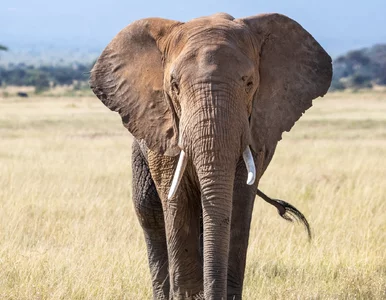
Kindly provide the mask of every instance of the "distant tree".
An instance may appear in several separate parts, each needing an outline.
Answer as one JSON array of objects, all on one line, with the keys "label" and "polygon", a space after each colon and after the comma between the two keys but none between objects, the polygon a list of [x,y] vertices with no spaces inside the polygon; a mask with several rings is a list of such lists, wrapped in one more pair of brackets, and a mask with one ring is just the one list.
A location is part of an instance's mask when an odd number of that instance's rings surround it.
[{"label": "distant tree", "polygon": [[356,89],[359,88],[367,88],[372,86],[373,84],[386,85],[386,44],[381,44],[368,48],[351,51],[344,55],[340,56],[334,60],[333,65],[334,70],[333,75],[333,82],[331,86],[331,90],[335,90],[348,87]]},{"label": "distant tree", "polygon": [[382,45],[380,44],[381,45],[376,45],[372,47],[369,54],[377,64],[378,67],[376,71],[377,81],[376,79],[377,84],[384,85],[386,85],[386,45]]},{"label": "distant tree", "polygon": [[354,74],[350,79],[350,84],[355,88],[371,88],[372,86],[371,82],[371,78],[367,76],[360,74]]},{"label": "distant tree", "polygon": [[365,52],[366,51],[360,50],[354,50],[356,51],[351,51],[346,54],[346,58],[349,62],[350,60],[352,64],[358,64],[364,66],[369,64],[370,63],[370,59]]},{"label": "distant tree", "polygon": [[[8,51],[8,48],[0,44],[0,51]],[[0,76],[0,85],[2,85],[2,79],[1,81],[2,76]],[[2,73],[0,69],[0,75]]]},{"label": "distant tree", "polygon": [[345,88],[344,84],[338,80],[333,80],[331,83],[330,89],[331,91],[335,91],[344,90]]},{"label": "distant tree", "polygon": [[47,74],[43,72],[38,71],[33,73],[33,76],[31,76],[32,83],[31,85],[35,86],[35,93],[40,93],[44,91],[49,89],[50,85],[49,80]]}]

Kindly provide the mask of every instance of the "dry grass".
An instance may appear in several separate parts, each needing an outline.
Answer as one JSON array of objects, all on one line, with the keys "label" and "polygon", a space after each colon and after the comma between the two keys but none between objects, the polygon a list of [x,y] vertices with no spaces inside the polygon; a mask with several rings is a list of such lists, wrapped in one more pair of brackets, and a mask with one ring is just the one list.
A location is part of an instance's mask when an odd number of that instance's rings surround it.
[{"label": "dry grass", "polygon": [[[38,98],[20,99],[9,97],[0,100],[0,299],[150,299],[151,292],[144,241],[134,214],[130,198],[130,136],[121,125],[119,117],[102,106],[96,98]],[[386,93],[380,93],[332,94],[322,100],[316,101],[314,106],[282,141],[271,165],[261,181],[261,189],[273,197],[285,199],[300,209],[307,217],[313,229],[314,239],[310,244],[302,227],[287,223],[278,216],[273,208],[260,199],[256,201],[249,249],[244,293],[245,299],[386,299],[386,200],[385,196],[386,176]]]}]

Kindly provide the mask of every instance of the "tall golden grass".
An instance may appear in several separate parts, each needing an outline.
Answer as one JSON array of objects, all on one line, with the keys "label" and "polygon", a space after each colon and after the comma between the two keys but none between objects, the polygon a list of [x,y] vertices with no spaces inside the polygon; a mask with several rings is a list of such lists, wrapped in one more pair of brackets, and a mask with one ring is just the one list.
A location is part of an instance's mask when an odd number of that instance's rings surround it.
[{"label": "tall golden grass", "polygon": [[[110,112],[94,97],[66,98],[34,97],[22,100],[12,97],[0,98],[0,299],[151,299],[151,286],[144,241],[134,213],[131,201],[130,135],[122,126],[118,115]],[[305,214],[313,229],[314,239],[309,244],[304,229],[299,225],[287,223],[278,216],[274,208],[257,197],[255,205],[248,256],[244,293],[244,299],[386,299],[386,93],[331,94],[316,101],[314,105],[280,143],[273,161],[261,181],[260,188],[272,197],[288,200]]]}]

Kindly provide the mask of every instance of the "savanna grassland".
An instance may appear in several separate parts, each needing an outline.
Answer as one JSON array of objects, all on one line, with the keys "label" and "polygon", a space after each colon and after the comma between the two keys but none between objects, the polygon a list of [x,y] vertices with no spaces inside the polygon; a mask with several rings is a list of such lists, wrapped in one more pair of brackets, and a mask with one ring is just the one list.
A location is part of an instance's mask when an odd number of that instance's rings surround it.
[{"label": "savanna grassland", "polygon": [[[124,129],[117,114],[110,112],[94,97],[62,97],[36,96],[30,98],[0,97],[0,299],[151,299],[151,288],[144,241],[131,204],[130,134]],[[314,105],[280,143],[275,156],[260,184],[261,189],[270,196],[289,201],[305,214],[312,226],[314,239],[308,242],[306,233],[301,225],[288,223],[279,217],[274,208],[256,197],[248,255],[244,294],[244,299],[386,299],[386,92],[359,92],[331,94],[314,102]]]}]

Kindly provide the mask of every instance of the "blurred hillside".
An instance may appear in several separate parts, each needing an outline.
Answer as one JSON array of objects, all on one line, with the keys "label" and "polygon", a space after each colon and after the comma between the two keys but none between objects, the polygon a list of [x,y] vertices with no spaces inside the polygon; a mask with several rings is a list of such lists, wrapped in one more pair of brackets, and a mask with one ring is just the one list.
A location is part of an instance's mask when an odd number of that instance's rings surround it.
[{"label": "blurred hillside", "polygon": [[47,65],[37,66],[21,63],[16,65],[12,64],[7,67],[0,67],[0,84],[2,87],[11,86],[30,86],[35,87],[35,92],[42,92],[56,86],[73,85],[75,89],[88,88],[87,84],[89,76],[89,72],[92,67],[92,63],[88,64],[74,63],[66,65]]},{"label": "blurred hillside", "polygon": [[37,67],[43,65],[59,65],[63,66],[75,63],[87,64],[93,62],[103,49],[103,47],[78,47],[62,46],[51,44],[32,45],[34,44],[23,45],[7,44],[0,41],[0,45],[8,46],[8,52],[0,52],[0,67],[5,67],[22,64],[29,65]]},{"label": "blurred hillside", "polygon": [[[75,49],[68,51],[53,48],[45,49],[31,49],[28,51],[14,51],[3,46],[3,51],[0,52],[0,86],[4,87],[11,86],[25,86],[34,87],[37,93],[44,91],[56,86],[73,86],[74,89],[88,89],[88,81],[89,73],[95,60],[100,52],[96,50],[83,52],[82,49]],[[333,68],[334,70],[333,79],[330,90],[337,90],[371,88],[375,86],[386,86],[386,44],[379,44],[372,47],[350,51],[343,55],[339,56],[333,60]]]},{"label": "blurred hillside", "polygon": [[346,54],[338,57],[333,61],[333,71],[334,69],[333,79],[330,90],[341,90],[349,88],[357,89],[364,88],[370,88],[376,85],[386,85],[386,44],[380,44],[372,47],[359,50],[350,51]]}]

